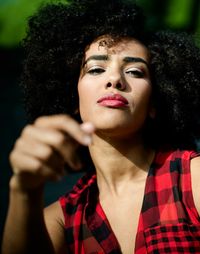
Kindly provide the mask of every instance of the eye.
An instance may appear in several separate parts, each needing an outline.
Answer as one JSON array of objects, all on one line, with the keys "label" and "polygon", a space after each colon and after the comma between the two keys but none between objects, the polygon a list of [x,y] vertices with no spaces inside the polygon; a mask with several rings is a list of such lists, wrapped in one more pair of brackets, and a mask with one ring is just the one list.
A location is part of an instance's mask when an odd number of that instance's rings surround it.
[{"label": "eye", "polygon": [[126,69],[125,73],[132,77],[140,78],[144,77],[144,75],[143,71],[139,70],[134,68],[135,69],[132,68],[127,70]]},{"label": "eye", "polygon": [[92,67],[86,72],[92,75],[98,75],[104,72],[105,70],[101,67]]}]

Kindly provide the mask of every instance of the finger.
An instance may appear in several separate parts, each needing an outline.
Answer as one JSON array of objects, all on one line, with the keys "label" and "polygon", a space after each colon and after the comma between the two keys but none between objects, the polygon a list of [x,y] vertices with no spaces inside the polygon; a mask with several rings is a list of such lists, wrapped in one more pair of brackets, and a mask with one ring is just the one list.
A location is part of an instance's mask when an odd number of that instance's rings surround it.
[{"label": "finger", "polygon": [[78,157],[77,153],[78,143],[70,137],[57,130],[53,129],[48,129],[30,126],[23,131],[23,138],[18,140],[16,146],[18,146],[17,149],[21,150],[25,153],[35,156],[41,160],[45,161],[49,161],[56,151],[68,165],[74,169],[78,169],[82,167],[81,161]]},{"label": "finger", "polygon": [[[72,169],[78,170],[82,168],[82,164],[80,159],[77,153],[78,143],[68,136],[63,134],[63,133],[56,130],[50,129],[52,130],[47,130],[43,128],[37,128],[33,126],[29,126],[26,131],[25,130],[23,134],[23,138],[19,139],[16,144],[17,148],[26,154],[36,157],[41,160],[50,165],[55,165],[56,162],[52,163],[52,159],[56,160],[56,156],[57,152],[61,157],[60,160],[64,160]],[[58,156],[57,160],[58,162],[59,158]]]},{"label": "finger", "polygon": [[66,115],[53,115],[55,116],[42,117],[38,118],[35,123],[36,126],[43,128],[54,128],[62,131],[70,136],[83,145],[89,145],[91,142],[92,141],[90,133],[86,133],[85,131],[81,129],[80,124],[70,117]]},{"label": "finger", "polygon": [[53,169],[49,167],[39,160],[33,157],[28,156],[25,154],[16,151],[12,153],[11,153],[10,157],[11,165],[13,166],[13,170],[15,174],[21,177],[34,177],[35,175],[35,181],[40,182],[38,181],[43,181],[44,179],[48,179],[50,180],[55,179],[59,179],[63,176],[60,172],[64,171],[60,169]]},{"label": "finger", "polygon": [[[46,165],[51,168],[55,169],[56,170],[60,169],[59,170],[64,168],[64,164],[65,164],[64,160],[60,154],[50,146],[45,144],[46,143],[36,142],[34,139],[30,138],[26,143],[24,139],[21,139],[17,140],[16,145],[16,149],[22,153],[28,156],[33,157],[41,161]],[[62,172],[56,172],[59,173],[64,173]]]}]

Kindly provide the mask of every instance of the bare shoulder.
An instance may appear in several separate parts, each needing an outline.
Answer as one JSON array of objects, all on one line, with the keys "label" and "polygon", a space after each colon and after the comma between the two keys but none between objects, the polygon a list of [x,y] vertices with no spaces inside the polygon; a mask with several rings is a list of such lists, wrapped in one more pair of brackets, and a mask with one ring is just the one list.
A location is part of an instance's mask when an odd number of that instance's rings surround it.
[{"label": "bare shoulder", "polygon": [[199,156],[192,159],[191,160],[191,173],[192,189],[194,201],[196,207],[199,214],[200,214],[200,156]]},{"label": "bare shoulder", "polygon": [[45,208],[44,211],[44,216],[47,229],[54,246],[54,248],[57,254],[64,253],[66,253],[67,248],[65,240],[64,227],[64,217],[62,209],[59,202],[58,201]]}]

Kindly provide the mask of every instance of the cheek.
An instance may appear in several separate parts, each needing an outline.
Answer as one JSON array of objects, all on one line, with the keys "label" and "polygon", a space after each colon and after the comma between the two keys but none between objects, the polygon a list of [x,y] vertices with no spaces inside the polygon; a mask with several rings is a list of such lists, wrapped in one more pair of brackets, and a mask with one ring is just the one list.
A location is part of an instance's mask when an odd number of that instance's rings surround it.
[{"label": "cheek", "polygon": [[87,82],[79,81],[78,86],[79,104],[80,115],[83,121],[89,121],[89,116],[91,115],[92,109],[92,103],[94,99],[94,92],[89,83]]},{"label": "cheek", "polygon": [[133,108],[137,113],[145,118],[146,118],[149,113],[151,109],[152,100],[151,99],[152,91],[151,84],[147,83],[146,85],[142,84],[138,89],[135,89],[134,96],[135,98]]},{"label": "cheek", "polygon": [[135,95],[137,102],[140,104],[148,105],[150,102],[152,91],[152,87],[150,82],[140,83],[140,82],[136,85],[135,86],[135,93],[134,91],[132,92],[136,94]]},{"label": "cheek", "polygon": [[83,113],[84,113],[83,111],[85,107],[84,104],[85,102],[84,101],[86,98],[86,93],[84,88],[83,90],[82,82],[79,82],[78,85],[78,89],[79,103],[79,107],[80,115],[83,121]]},{"label": "cheek", "polygon": [[78,86],[78,93],[80,104],[84,98],[86,94],[86,88],[85,90],[82,83],[84,83],[79,81]]}]

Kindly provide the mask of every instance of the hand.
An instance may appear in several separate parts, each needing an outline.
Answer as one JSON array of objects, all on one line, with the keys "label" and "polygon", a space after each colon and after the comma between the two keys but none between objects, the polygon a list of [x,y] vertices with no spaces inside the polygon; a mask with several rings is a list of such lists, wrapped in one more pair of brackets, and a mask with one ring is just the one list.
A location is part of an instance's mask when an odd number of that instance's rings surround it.
[{"label": "hand", "polygon": [[47,116],[38,118],[34,124],[26,126],[18,140],[16,142],[13,150],[10,155],[10,161],[14,172],[13,179],[11,179],[12,185],[17,185],[18,188],[27,190],[39,188],[42,185],[48,180],[56,180],[61,178],[64,174],[64,165],[67,164],[73,169],[77,169],[81,168],[81,163],[76,151],[79,145],[90,145],[94,128],[91,123],[86,123],[80,124],[70,117],[66,115],[55,115],[53,116]]}]

